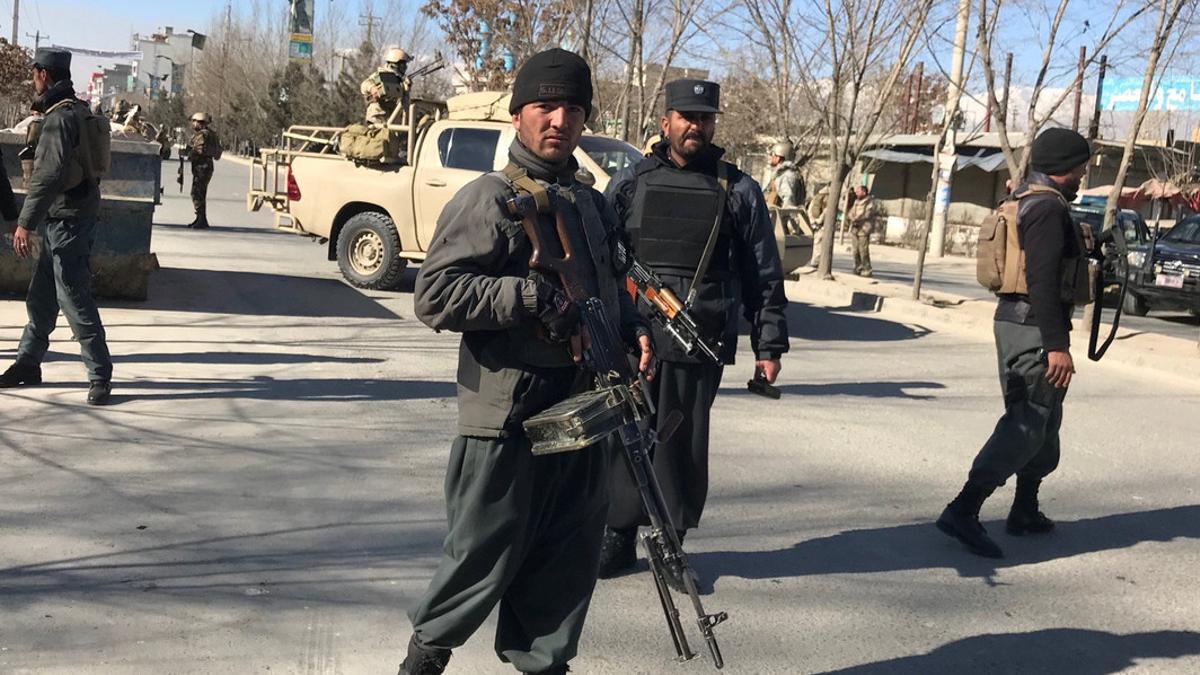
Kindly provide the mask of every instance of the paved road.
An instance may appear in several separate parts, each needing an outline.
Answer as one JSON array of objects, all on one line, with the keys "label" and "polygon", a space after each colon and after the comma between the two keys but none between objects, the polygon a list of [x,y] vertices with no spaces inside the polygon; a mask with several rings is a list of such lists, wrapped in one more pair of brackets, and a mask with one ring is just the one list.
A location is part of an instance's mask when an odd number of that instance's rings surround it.
[{"label": "paved road", "polygon": [[[991,295],[976,282],[973,260],[955,256],[948,256],[940,260],[928,259],[923,282],[923,290],[942,292],[974,299],[989,299]],[[1146,317],[1122,316],[1121,325],[1132,330],[1194,340],[1200,339],[1200,320],[1186,312],[1153,310]],[[872,259],[875,278],[882,281],[911,285],[915,269],[916,251],[889,246],[872,245]],[[844,247],[840,246],[835,250],[834,267],[836,273],[851,274],[853,270],[853,259]],[[1110,310],[1106,310],[1104,321],[1111,321]]]},{"label": "paved road", "polygon": [[[83,406],[83,372],[74,346],[59,332],[42,388],[0,392],[0,673],[393,673],[410,628],[403,612],[423,591],[439,554],[445,519],[440,491],[455,411],[453,377],[457,340],[413,321],[409,293],[358,292],[342,283],[320,248],[244,214],[233,190],[242,169],[222,161],[214,187],[213,230],[195,233],[177,226],[191,219],[186,204],[169,191],[154,236],[161,263],[146,303],[107,303],[103,309],[116,359],[118,404],[101,410]],[[982,337],[928,331],[888,316],[793,306],[794,353],[785,361],[780,402],[745,394],[749,353],[729,369],[714,414],[712,491],[704,526],[687,540],[696,564],[713,588],[705,602],[732,616],[719,630],[731,673],[1200,673],[1200,480],[1198,386],[1159,383],[1107,364],[1083,363],[1067,405],[1062,469],[1047,483],[1045,510],[1061,522],[1056,536],[1040,539],[997,536],[1009,557],[993,562],[968,556],[929,524],[956,489],[1000,409],[991,347]],[[702,662],[673,665],[649,581],[643,573],[599,585],[574,671],[601,674],[713,672]],[[491,622],[453,657],[450,673],[506,673],[491,653]],[[8,359],[24,319],[21,302],[0,299],[0,361]],[[985,507],[987,526],[999,534],[1011,488]]]}]

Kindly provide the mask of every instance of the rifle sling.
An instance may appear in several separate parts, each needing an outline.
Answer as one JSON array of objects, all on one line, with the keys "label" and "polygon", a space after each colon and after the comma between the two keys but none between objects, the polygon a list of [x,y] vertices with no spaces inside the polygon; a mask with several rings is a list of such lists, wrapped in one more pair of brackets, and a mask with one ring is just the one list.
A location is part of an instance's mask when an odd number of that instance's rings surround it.
[{"label": "rifle sling", "polygon": [[725,162],[718,160],[717,165],[718,199],[718,207],[716,211],[715,221],[691,284],[684,306],[690,309],[698,293],[698,287],[708,271],[720,232],[721,226],[726,208],[726,196],[728,189],[728,170]]}]

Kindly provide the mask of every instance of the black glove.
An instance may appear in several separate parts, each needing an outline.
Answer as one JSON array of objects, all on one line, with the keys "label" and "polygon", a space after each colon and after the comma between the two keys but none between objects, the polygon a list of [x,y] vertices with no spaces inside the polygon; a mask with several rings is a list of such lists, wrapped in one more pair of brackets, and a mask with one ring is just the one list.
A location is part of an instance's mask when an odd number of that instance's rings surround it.
[{"label": "black glove", "polygon": [[577,329],[580,323],[580,312],[576,304],[570,301],[562,291],[543,276],[535,272],[530,275],[535,284],[537,297],[537,317],[546,329],[549,340],[556,342],[566,341]]}]

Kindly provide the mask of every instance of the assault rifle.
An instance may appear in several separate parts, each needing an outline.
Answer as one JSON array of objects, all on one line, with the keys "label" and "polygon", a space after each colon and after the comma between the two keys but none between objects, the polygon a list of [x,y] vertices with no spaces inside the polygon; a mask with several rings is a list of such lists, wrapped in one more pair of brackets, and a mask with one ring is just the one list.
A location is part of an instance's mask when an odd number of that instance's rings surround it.
[{"label": "assault rifle", "polygon": [[[583,355],[586,366],[595,373],[598,389],[564,401],[548,419],[530,419],[524,424],[538,454],[539,439],[554,435],[538,425],[548,421],[550,426],[574,409],[586,413],[587,422],[602,418],[607,425],[602,432],[593,428],[587,439],[568,445],[555,438],[545,443],[553,448],[542,452],[575,449],[616,432],[623,446],[628,466],[632,473],[650,522],[650,529],[641,538],[679,662],[694,659],[667,581],[668,569],[678,573],[695,612],[696,620],[717,670],[725,665],[712,628],[727,619],[726,612],[705,613],[696,584],[696,579],[683,550],[649,458],[646,440],[640,425],[653,410],[643,381],[633,368],[600,299],[592,296],[586,289],[578,258],[560,213],[553,207],[558,193],[552,189],[546,192],[554,227],[549,226],[549,218],[540,218],[535,197],[524,193],[507,201],[508,212],[520,222],[531,244],[530,269],[558,276],[568,300],[579,308],[583,332]],[[672,429],[683,419],[680,411],[672,411],[663,429]],[[577,420],[585,415],[570,415]],[[597,412],[597,400],[603,408]]]},{"label": "assault rifle", "polygon": [[[1102,231],[1096,239],[1089,257],[1092,270],[1094,297],[1088,349],[1088,355],[1091,360],[1098,361],[1102,358],[1114,340],[1119,327],[1127,291],[1129,272],[1128,251],[1123,230],[1118,223],[1109,229]],[[1108,286],[1104,279],[1106,263],[1110,257],[1115,263],[1114,270],[1118,278],[1119,287],[1117,302],[1109,332],[1103,343],[1099,343],[1105,292]],[[1156,239],[1151,241],[1146,262],[1150,262],[1156,243]],[[1105,245],[1110,245],[1115,253],[1110,255],[1105,249]],[[1091,227],[1084,223],[1082,227]]]},{"label": "assault rifle", "polygon": [[406,78],[411,79],[427,75],[437,71],[445,67],[446,65],[440,54],[436,60],[408,74]]},{"label": "assault rifle", "polygon": [[179,163],[176,182],[178,183],[180,192],[183,192],[185,177],[184,179],[185,171],[184,167],[185,157],[185,150],[186,146],[181,143],[179,150]]},{"label": "assault rifle", "polygon": [[720,363],[719,351],[723,345],[719,340],[715,346],[710,344],[700,335],[699,328],[682,301],[666,286],[655,272],[638,261],[621,241],[617,241],[614,253],[618,266],[627,267],[627,287],[631,293],[643,298],[654,310],[654,318],[661,328],[691,356],[701,351],[712,363]]}]

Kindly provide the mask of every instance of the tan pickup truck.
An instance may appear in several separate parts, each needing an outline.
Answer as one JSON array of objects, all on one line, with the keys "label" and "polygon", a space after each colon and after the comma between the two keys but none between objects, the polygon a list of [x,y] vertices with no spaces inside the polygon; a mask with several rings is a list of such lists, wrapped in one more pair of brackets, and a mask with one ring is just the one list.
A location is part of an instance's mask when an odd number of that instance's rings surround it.
[{"label": "tan pickup truck", "polygon": [[[337,261],[343,276],[355,286],[373,289],[396,289],[408,261],[423,261],[442,208],[461,187],[483,173],[503,168],[507,163],[507,150],[515,134],[507,109],[508,95],[485,91],[452,98],[445,104],[414,102],[407,119],[420,119],[413,130],[404,124],[391,127],[407,136],[406,161],[389,164],[359,164],[336,153],[336,141],[342,129],[295,126],[284,133],[281,148],[266,150],[251,166],[248,206],[253,211],[267,204],[274,210],[276,227],[311,237],[328,244],[328,259]],[[585,133],[575,154],[585,180],[594,180],[596,189],[603,190],[614,173],[641,160],[641,153],[626,142]],[[797,234],[784,234],[781,227],[776,240],[798,260],[785,260],[785,270],[791,271],[808,260],[812,240]]]}]

